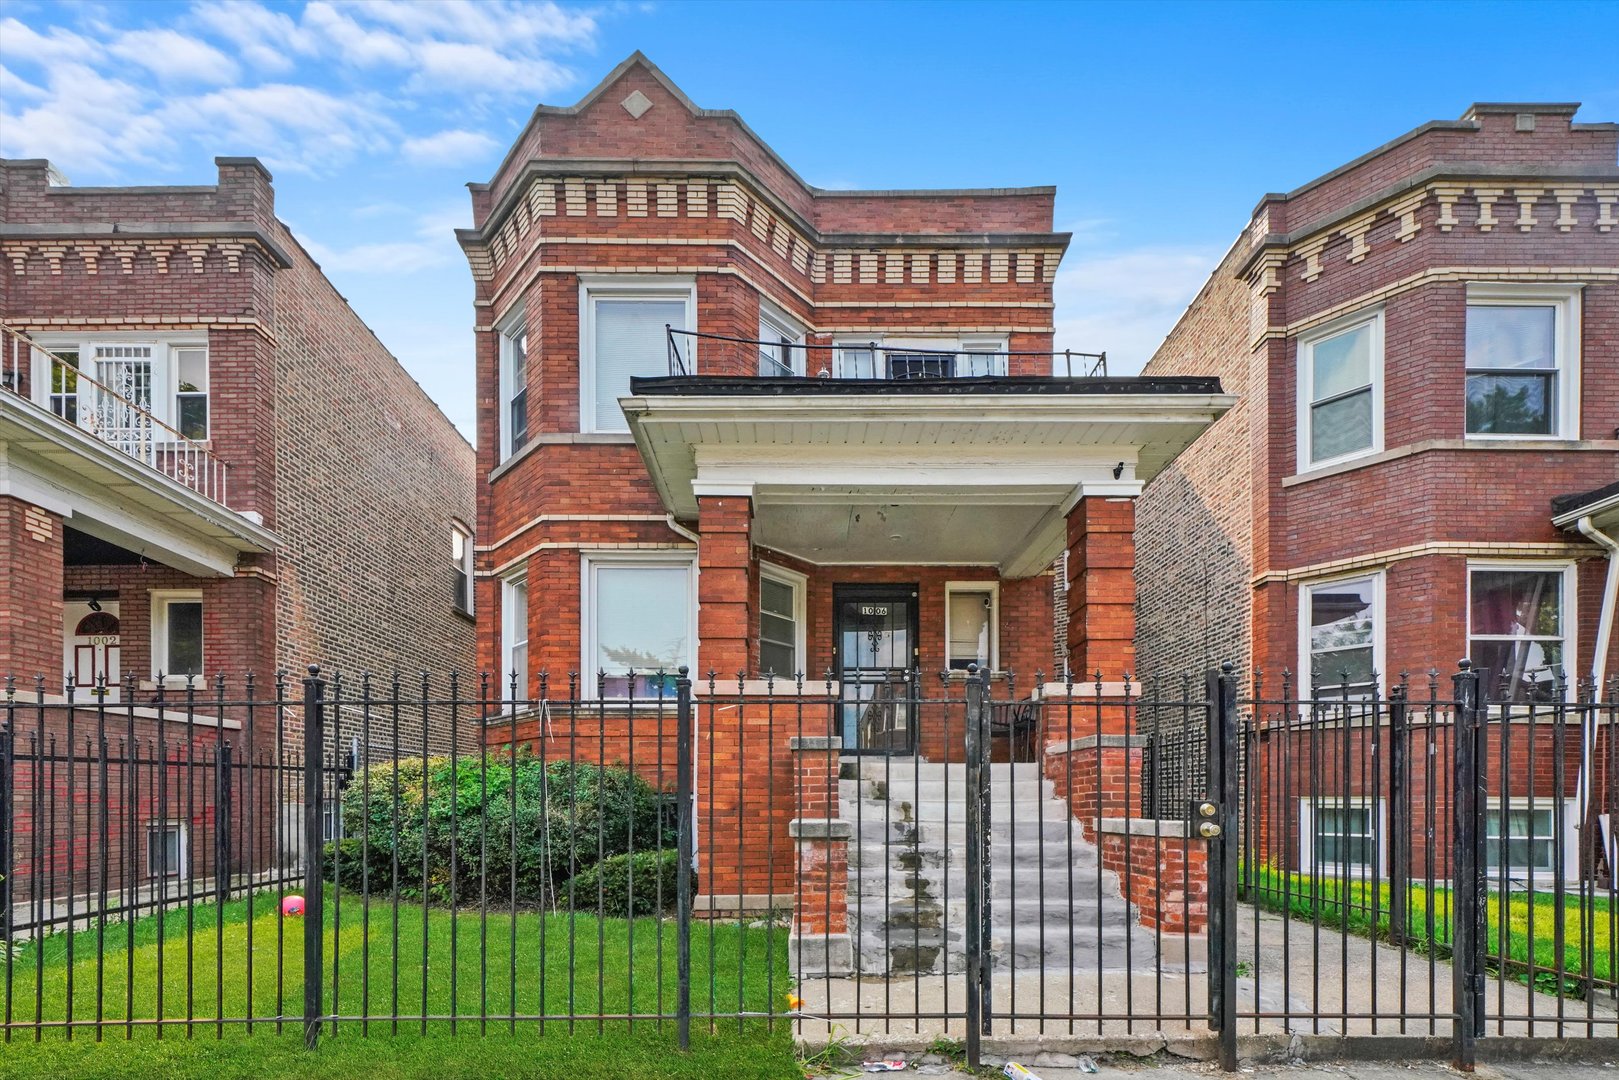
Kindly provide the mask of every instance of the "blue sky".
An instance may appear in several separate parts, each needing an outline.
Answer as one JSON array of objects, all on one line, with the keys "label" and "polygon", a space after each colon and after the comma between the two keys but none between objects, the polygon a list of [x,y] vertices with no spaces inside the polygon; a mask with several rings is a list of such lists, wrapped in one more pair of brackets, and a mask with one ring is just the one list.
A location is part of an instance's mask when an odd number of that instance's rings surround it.
[{"label": "blue sky", "polygon": [[472,431],[471,282],[450,230],[471,222],[464,182],[486,179],[537,103],[571,104],[634,48],[643,50],[701,106],[735,109],[810,182],[829,187],[1058,186],[1057,227],[1076,234],[1057,284],[1059,347],[1108,351],[1116,374],[1138,370],[1266,192],[1291,188],[1429,119],[1454,119],[1474,100],[1582,100],[1581,120],[1619,120],[1619,60],[1614,59],[1612,4],[1300,4],[632,3],[582,4],[360,0],[354,3],[176,2],[53,4],[0,2],[0,155],[50,158],[77,184],[210,183],[213,155],[259,155],[276,174],[278,210],[360,314],[465,431]]}]

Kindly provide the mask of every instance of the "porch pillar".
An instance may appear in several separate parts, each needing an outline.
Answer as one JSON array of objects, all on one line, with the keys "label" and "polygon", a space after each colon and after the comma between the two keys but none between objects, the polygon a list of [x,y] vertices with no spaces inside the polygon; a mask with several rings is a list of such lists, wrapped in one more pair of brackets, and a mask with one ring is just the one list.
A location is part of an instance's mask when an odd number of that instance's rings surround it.
[{"label": "porch pillar", "polygon": [[699,649],[697,678],[705,680],[711,671],[722,681],[732,680],[740,673],[752,673],[750,582],[752,557],[751,538],[752,499],[750,485],[704,485],[697,491],[699,510],[699,612],[698,623]]},{"label": "porch pillar", "polygon": [[11,496],[0,496],[0,564],[8,571],[0,577],[0,679],[13,674],[17,679],[17,690],[24,695],[33,693],[35,675],[44,675],[46,692],[62,693],[64,669],[64,566],[63,559],[64,525],[62,516]]},{"label": "porch pillar", "polygon": [[1109,681],[1122,678],[1125,672],[1134,672],[1134,610],[1135,606],[1134,553],[1135,504],[1133,496],[1082,495],[1067,515],[1068,627],[1068,666],[1075,679],[1089,679],[1098,671]]}]

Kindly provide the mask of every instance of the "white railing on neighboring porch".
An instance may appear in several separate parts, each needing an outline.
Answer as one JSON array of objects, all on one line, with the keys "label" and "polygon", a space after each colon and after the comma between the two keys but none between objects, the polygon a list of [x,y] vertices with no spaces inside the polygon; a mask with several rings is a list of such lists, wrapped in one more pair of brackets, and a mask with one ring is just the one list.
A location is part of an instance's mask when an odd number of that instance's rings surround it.
[{"label": "white railing on neighboring porch", "polygon": [[106,385],[8,325],[0,324],[0,339],[5,345],[0,360],[0,389],[29,400],[109,446],[221,505],[227,505],[227,464],[216,457],[204,443],[190,439],[132,400],[132,385],[116,387]]}]

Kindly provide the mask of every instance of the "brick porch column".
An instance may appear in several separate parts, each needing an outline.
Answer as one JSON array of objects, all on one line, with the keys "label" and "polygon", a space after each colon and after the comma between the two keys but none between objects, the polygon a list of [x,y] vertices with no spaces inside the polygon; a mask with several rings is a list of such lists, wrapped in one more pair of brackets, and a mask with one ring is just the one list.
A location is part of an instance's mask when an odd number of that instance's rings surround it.
[{"label": "brick porch column", "polygon": [[841,738],[837,736],[793,736],[788,743],[795,763],[795,815],[787,827],[797,849],[792,928],[789,941],[789,965],[797,978],[844,977],[853,973],[853,948],[847,925],[847,848],[851,833],[851,824],[839,817],[839,774]]},{"label": "brick porch column", "polygon": [[63,641],[64,527],[61,516],[11,496],[0,496],[0,565],[7,569],[0,577],[0,677],[15,675],[19,693],[32,694],[35,675],[44,675],[47,693],[62,693],[64,669]]},{"label": "brick porch column", "polygon": [[751,486],[708,485],[698,488],[699,522],[699,657],[694,679],[706,680],[710,670],[723,682],[732,680],[741,672],[751,672],[750,599],[751,531]]},{"label": "brick porch column", "polygon": [[1080,498],[1067,515],[1069,668],[1076,680],[1087,680],[1100,670],[1105,681],[1120,680],[1125,672],[1134,672],[1134,607],[1135,603],[1134,558],[1135,498],[1089,494]]}]

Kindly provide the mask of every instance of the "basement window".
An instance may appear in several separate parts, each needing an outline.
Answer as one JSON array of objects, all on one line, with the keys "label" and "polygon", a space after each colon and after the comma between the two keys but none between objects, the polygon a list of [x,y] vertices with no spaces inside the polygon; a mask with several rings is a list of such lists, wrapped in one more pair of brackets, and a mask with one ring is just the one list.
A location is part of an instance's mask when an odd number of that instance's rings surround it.
[{"label": "basement window", "polygon": [[1303,872],[1345,876],[1369,876],[1375,868],[1378,873],[1385,872],[1383,844],[1383,801],[1365,797],[1301,799],[1300,808],[1301,868]]},{"label": "basement window", "polygon": [[185,861],[187,850],[185,826],[180,824],[149,824],[147,828],[147,876],[156,879],[178,878],[185,875]]}]

